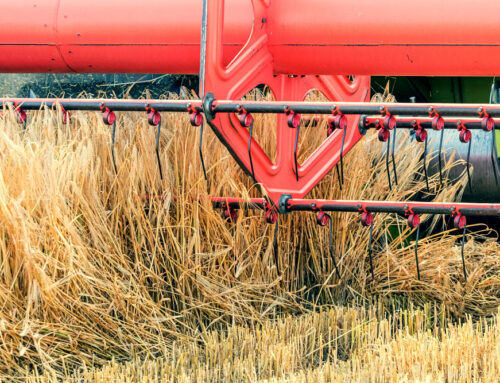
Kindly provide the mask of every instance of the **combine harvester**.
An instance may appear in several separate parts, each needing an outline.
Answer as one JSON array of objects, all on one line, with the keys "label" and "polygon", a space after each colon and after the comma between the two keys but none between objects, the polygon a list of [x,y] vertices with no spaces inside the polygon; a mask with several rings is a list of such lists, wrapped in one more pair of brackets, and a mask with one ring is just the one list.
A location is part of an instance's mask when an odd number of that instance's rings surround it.
[{"label": "combine harvester", "polygon": [[[200,74],[200,100],[32,99],[1,99],[3,103],[14,109],[21,124],[26,124],[26,112],[46,107],[61,111],[67,122],[72,110],[100,111],[105,123],[112,126],[112,155],[117,112],[143,112],[151,125],[161,129],[161,113],[187,113],[193,126],[200,127],[200,154],[204,123],[208,124],[243,170],[264,189],[265,198],[246,200],[216,196],[212,200],[214,207],[222,209],[227,219],[235,219],[237,210],[244,206],[264,210],[267,222],[276,224],[279,215],[300,211],[315,212],[319,225],[329,225],[331,212],[352,212],[360,215],[361,224],[373,228],[373,214],[395,213],[405,217],[410,226],[418,230],[421,214],[451,216],[455,227],[462,230],[465,238],[467,216],[500,216],[499,164],[495,143],[495,130],[499,129],[500,104],[456,104],[370,103],[370,75],[412,76],[500,76],[500,3],[488,0],[422,1],[409,3],[397,0],[230,0],[153,0],[146,2],[119,0],[19,0],[4,3],[0,17],[2,28],[0,35],[0,72],[153,73]],[[443,134],[454,134],[456,146],[465,145],[469,190],[481,189],[491,203],[466,203],[388,202],[353,200],[318,200],[304,199],[309,192],[333,167],[337,167],[339,182],[343,183],[343,158],[371,129],[378,130],[378,138],[389,146],[398,128],[414,130],[416,141],[428,145],[428,132],[436,131],[440,142],[436,167],[442,172]],[[328,119],[328,132],[317,132],[326,137],[321,145],[301,164],[298,160],[299,132],[306,115],[323,116]],[[272,162],[253,136],[253,117],[255,113],[276,114],[277,143],[276,160]],[[271,90],[276,102],[247,102],[240,99],[262,83]],[[398,183],[394,159],[387,149],[387,173],[389,185]],[[305,97],[313,88],[326,96],[330,102],[304,102]]]}]

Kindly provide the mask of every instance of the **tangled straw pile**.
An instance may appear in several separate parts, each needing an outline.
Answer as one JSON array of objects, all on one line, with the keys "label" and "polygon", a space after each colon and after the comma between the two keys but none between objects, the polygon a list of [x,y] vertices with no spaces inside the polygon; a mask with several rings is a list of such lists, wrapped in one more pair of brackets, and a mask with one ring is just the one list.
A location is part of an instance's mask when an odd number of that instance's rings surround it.
[{"label": "tangled straw pile", "polygon": [[[62,373],[83,365],[101,365],[110,360],[128,360],[130,356],[171,355],[173,341],[200,342],[209,331],[226,328],[228,324],[254,325],[280,313],[301,313],[310,305],[362,301],[373,295],[403,302],[409,299],[419,303],[431,300],[445,303],[454,315],[493,315],[499,302],[500,279],[499,245],[492,239],[479,244],[471,234],[465,250],[469,277],[466,285],[462,282],[460,251],[454,235],[447,233],[421,241],[420,262],[422,281],[417,281],[411,233],[401,218],[378,215],[375,222],[375,280],[370,280],[367,258],[368,230],[362,230],[357,215],[340,213],[333,216],[335,252],[342,278],[337,280],[328,250],[328,231],[316,225],[311,214],[288,215],[280,220],[279,253],[273,254],[273,227],[263,224],[262,212],[244,212],[235,224],[226,223],[211,206],[208,196],[246,196],[259,194],[212,134],[206,134],[204,146],[209,180],[204,180],[196,146],[198,130],[190,126],[187,115],[164,115],[161,142],[164,180],[160,179],[154,151],[155,129],[148,126],[145,117],[127,113],[119,116],[116,148],[118,171],[115,175],[110,154],[110,130],[95,113],[75,113],[68,127],[55,112],[44,110],[34,113],[24,133],[9,110],[0,120],[0,300],[0,372],[4,377],[25,374],[27,368]],[[389,192],[380,146],[372,135],[362,142],[346,157],[346,186],[339,192],[336,177],[332,172],[311,194],[322,198],[406,200],[421,192],[423,185],[420,156],[423,145],[409,145],[401,132],[396,160],[401,183]],[[273,116],[257,116],[256,137],[272,156]],[[304,157],[326,132],[325,124],[303,128],[301,152]],[[431,191],[438,200],[452,200],[462,184],[440,189],[437,175],[431,179]],[[398,239],[392,240],[390,233],[398,232]],[[145,195],[166,197],[143,199]]]}]

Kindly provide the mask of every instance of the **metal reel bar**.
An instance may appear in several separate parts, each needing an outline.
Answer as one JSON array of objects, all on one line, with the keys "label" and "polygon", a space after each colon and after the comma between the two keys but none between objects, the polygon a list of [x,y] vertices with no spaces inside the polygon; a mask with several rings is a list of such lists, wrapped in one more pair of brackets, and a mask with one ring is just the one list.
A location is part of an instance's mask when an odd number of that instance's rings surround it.
[{"label": "metal reel bar", "polygon": [[416,214],[436,214],[453,215],[459,213],[465,216],[496,216],[500,217],[500,204],[462,203],[399,202],[383,201],[354,201],[332,200],[321,200],[293,199],[291,198],[286,200],[285,206],[286,212],[299,211],[334,211],[357,212],[361,209],[374,213],[391,213],[404,214],[410,209]]},{"label": "metal reel bar", "polygon": [[[357,213],[361,212],[374,213],[395,213],[404,216],[427,214],[433,215],[438,214],[448,215],[453,217],[480,216],[485,216],[500,217],[500,204],[472,203],[442,203],[420,202],[364,201],[348,200],[350,201],[338,200],[324,200],[300,199],[286,198],[280,206],[279,212],[285,214],[299,211],[322,212],[350,212]],[[266,211],[273,206],[271,202],[263,198],[252,198],[246,199],[234,197],[211,197],[212,208],[251,209],[262,210]],[[145,199],[150,199],[155,198],[161,200],[167,198],[163,196],[153,196],[147,195]],[[463,222],[458,219],[459,228],[463,229]],[[416,223],[410,225],[416,227]]]},{"label": "metal reel bar", "polygon": [[[456,117],[470,123],[475,122],[464,118],[500,117],[500,105],[496,104],[427,104],[405,103],[378,103],[364,102],[356,103],[338,102],[334,103],[328,102],[247,102],[219,100],[215,99],[212,104],[212,113],[236,113],[243,108],[247,113],[260,113],[285,114],[291,110],[299,114],[318,114],[331,115],[334,110],[337,114],[350,115],[357,115],[380,116],[388,114],[392,116],[402,116],[425,117],[436,115],[443,117]],[[0,102],[24,110],[38,110],[43,107],[53,108],[58,104],[66,111],[80,110],[85,111],[100,111],[103,104],[111,110],[116,112],[125,111],[144,111],[151,108],[159,112],[185,112],[189,110],[203,111],[202,100],[133,100],[111,99],[68,99],[46,98],[0,98]],[[484,128],[477,124],[472,124],[469,129]],[[496,126],[492,126],[488,130],[497,128]]]}]

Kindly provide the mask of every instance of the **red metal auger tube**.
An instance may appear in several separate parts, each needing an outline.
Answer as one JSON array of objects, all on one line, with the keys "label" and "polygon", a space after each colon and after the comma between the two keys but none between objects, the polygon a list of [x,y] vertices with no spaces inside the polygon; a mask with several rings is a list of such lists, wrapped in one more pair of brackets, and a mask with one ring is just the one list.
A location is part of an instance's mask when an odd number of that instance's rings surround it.
[{"label": "red metal auger tube", "polygon": [[[359,0],[354,3],[347,0],[253,0],[267,8],[265,20],[255,20],[255,26],[267,28],[269,50],[273,58],[274,73],[300,75],[353,74],[362,75],[469,75],[485,76],[500,75],[500,2],[486,0],[457,0],[453,2],[426,0],[411,2],[396,0]],[[145,2],[130,0],[83,1],[65,0],[28,0],[3,1],[0,17],[0,72],[70,72],[175,73],[199,73],[202,0],[152,0]],[[224,60],[227,65],[246,42],[254,25],[251,0],[233,0],[225,2],[223,45]]]}]

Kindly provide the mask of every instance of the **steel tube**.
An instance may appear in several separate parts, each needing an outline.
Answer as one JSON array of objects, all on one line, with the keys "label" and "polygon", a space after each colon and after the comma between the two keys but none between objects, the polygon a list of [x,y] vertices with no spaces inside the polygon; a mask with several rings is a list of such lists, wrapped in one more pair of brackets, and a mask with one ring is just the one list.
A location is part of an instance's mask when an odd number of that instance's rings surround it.
[{"label": "steel tube", "polygon": [[434,203],[420,202],[366,201],[319,200],[297,199],[289,199],[287,202],[287,211],[334,211],[357,212],[367,211],[371,212],[404,214],[410,210],[417,214],[443,214],[452,215],[458,213],[466,215],[500,216],[500,204],[454,203]]},{"label": "steel tube", "polygon": [[[409,127],[413,118],[423,117],[421,123],[426,127],[430,127],[431,120],[428,116],[430,110],[447,117],[455,117],[455,119],[444,119],[444,128],[456,128],[457,121],[462,121],[464,125],[471,129],[482,129],[479,110],[485,110],[491,116],[500,116],[500,105],[492,104],[400,104],[403,106],[394,106],[395,104],[387,103],[383,104],[362,102],[354,103],[336,102],[338,103],[320,102],[287,103],[283,102],[262,102],[240,103],[233,101],[224,101],[214,100],[212,105],[213,113],[237,113],[243,110],[250,113],[263,113],[282,114],[288,111],[304,114],[318,114],[329,115],[336,111],[350,115],[369,114],[373,116],[383,116],[382,112],[386,110],[390,115],[398,115],[411,116],[395,119],[399,127]],[[190,107],[202,111],[202,100],[154,100],[100,99],[31,98],[0,98],[0,104],[14,104],[25,110],[37,110],[44,106],[53,107],[57,104],[68,110],[100,110],[103,105],[114,111],[141,111],[149,107],[162,111],[181,112],[186,111]],[[457,119],[465,115],[477,117]],[[497,124],[493,124],[493,130],[498,128]]]}]

